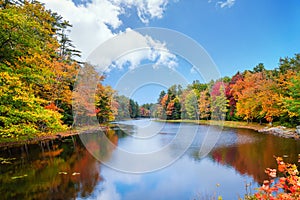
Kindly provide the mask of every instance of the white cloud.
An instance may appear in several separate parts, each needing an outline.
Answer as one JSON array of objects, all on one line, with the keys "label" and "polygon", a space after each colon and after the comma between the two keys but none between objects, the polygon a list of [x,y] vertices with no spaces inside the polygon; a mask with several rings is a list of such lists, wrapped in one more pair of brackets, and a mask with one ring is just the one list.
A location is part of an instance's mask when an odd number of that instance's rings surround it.
[{"label": "white cloud", "polygon": [[125,14],[126,8],[135,8],[141,21],[144,23],[148,23],[150,19],[158,18],[162,18],[169,0],[143,0],[139,1],[133,0],[92,0],[83,4],[75,5],[72,0],[39,0],[43,3],[45,3],[46,8],[58,13],[63,16],[64,19],[69,21],[73,26],[70,33],[70,38],[78,49],[82,51],[82,60],[85,60],[92,51],[103,42],[117,35],[114,30],[120,27],[123,23],[120,18],[120,15]]},{"label": "white cloud", "polygon": [[235,0],[227,0],[225,1],[218,1],[217,4],[222,8],[228,7],[228,8],[232,7],[235,3]]},{"label": "white cloud", "polygon": [[114,3],[119,6],[123,6],[128,8],[135,7],[137,11],[138,16],[143,23],[149,23],[149,19],[157,18],[159,19],[163,17],[163,14],[166,8],[167,3],[168,5],[168,0],[113,0]]},{"label": "white cloud", "polygon": [[120,34],[116,39],[109,40],[109,42],[105,43],[99,48],[94,51],[88,59],[88,62],[92,64],[97,66],[98,71],[103,72],[110,72],[113,68],[117,68],[121,69],[125,66],[129,66],[129,69],[134,69],[145,61],[154,65],[154,67],[158,67],[162,65],[171,68],[175,68],[177,65],[177,57],[168,50],[165,43],[154,39],[147,35],[143,35],[140,33],[130,29],[127,29],[124,33]]}]

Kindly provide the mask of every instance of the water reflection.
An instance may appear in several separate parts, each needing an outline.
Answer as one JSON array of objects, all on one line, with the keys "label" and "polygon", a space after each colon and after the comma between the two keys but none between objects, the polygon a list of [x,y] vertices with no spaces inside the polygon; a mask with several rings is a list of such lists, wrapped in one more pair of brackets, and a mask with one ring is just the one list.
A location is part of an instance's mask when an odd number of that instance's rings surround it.
[{"label": "water reflection", "polygon": [[[4,149],[0,149],[0,187],[1,199],[113,199],[189,199],[198,198],[202,199],[215,194],[222,195],[224,199],[237,199],[245,193],[245,183],[252,183],[252,187],[256,187],[265,179],[264,168],[269,167],[277,167],[273,155],[287,155],[286,161],[297,163],[297,156],[300,152],[300,142],[292,139],[284,139],[269,135],[258,134],[251,130],[239,129],[224,129],[217,143],[208,156],[204,158],[199,155],[199,149],[207,131],[208,126],[200,126],[194,142],[184,155],[171,165],[155,172],[140,174],[135,174],[120,172],[103,165],[89,153],[97,154],[106,160],[118,159],[128,165],[132,164],[130,160],[122,159],[116,155],[116,147],[135,152],[148,152],[169,144],[174,138],[178,124],[169,124],[160,130],[161,134],[151,137],[149,143],[139,142],[143,139],[126,135],[127,130],[132,134],[137,134],[138,128],[122,123],[122,129],[115,127],[107,128],[102,135],[97,132],[91,132],[85,144],[90,148],[88,152],[78,137],[71,137],[61,141],[50,141],[32,145]],[[168,149],[167,156],[178,151],[181,147],[180,142],[176,142]],[[107,137],[115,147],[107,146],[100,137]],[[141,165],[149,165],[149,161],[145,160]],[[186,131],[193,125],[186,125]],[[212,130],[219,131],[216,126]]]},{"label": "water reflection", "polygon": [[[229,131],[225,131],[220,139],[223,146],[221,145],[213,150],[210,155],[217,162],[223,165],[233,166],[240,174],[244,174],[251,175],[255,181],[261,184],[267,177],[264,172],[264,169],[268,167],[275,168],[277,167],[274,156],[288,156],[285,158],[286,162],[297,163],[297,158],[300,151],[300,142],[293,139],[285,139],[281,138],[271,135],[264,135],[245,129],[229,129]],[[228,135],[236,135],[236,140],[233,144],[229,143],[224,143],[225,139],[223,138],[228,138],[233,137]]]},{"label": "water reflection", "polygon": [[0,170],[1,174],[0,179],[1,186],[0,191],[2,199],[74,199],[78,196],[87,197],[94,191],[94,187],[102,180],[100,168],[100,163],[93,158],[79,142],[69,139],[62,142],[42,142],[38,144],[28,146],[27,153],[25,153],[23,146],[4,150],[1,151],[1,158],[17,158],[10,163],[0,164]]}]

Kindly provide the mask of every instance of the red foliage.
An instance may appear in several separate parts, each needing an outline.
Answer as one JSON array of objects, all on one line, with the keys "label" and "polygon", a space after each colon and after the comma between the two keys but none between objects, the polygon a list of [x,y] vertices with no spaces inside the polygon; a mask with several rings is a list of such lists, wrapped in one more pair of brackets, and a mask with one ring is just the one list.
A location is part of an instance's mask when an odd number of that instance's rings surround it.
[{"label": "red foliage", "polygon": [[219,96],[221,95],[221,91],[220,88],[222,87],[225,95],[225,91],[226,85],[224,82],[220,81],[218,82],[216,82],[213,86],[211,90],[211,94],[212,98],[216,98],[214,97]]},{"label": "red foliage", "polygon": [[55,111],[59,111],[60,109],[54,104],[56,103],[51,102],[50,104],[44,107],[46,109]]},{"label": "red foliage", "polygon": [[276,159],[278,166],[278,171],[284,175],[278,179],[275,178],[277,178],[276,169],[272,169],[268,168],[264,172],[269,176],[269,180],[265,180],[262,185],[258,190],[258,192],[253,196],[260,200],[287,200],[300,199],[300,179],[298,170],[296,165],[294,164],[285,163],[281,157],[277,157]]},{"label": "red foliage", "polygon": [[226,98],[227,98],[229,102],[229,106],[230,116],[233,116],[234,114],[235,108],[236,110],[236,105],[237,101],[234,97],[232,89],[233,85],[235,85],[237,81],[241,80],[243,79],[243,75],[238,72],[236,75],[234,75],[228,85],[226,86],[225,91]]}]

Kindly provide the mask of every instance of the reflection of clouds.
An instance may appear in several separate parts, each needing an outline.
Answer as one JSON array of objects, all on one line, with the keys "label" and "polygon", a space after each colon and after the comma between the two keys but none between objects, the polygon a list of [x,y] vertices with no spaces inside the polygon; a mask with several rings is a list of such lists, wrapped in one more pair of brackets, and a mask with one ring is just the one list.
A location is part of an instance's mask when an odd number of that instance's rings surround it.
[{"label": "reflection of clouds", "polygon": [[184,154],[186,150],[192,142],[197,130],[197,126],[191,126],[181,125],[174,133],[174,138],[170,138],[170,142],[160,140],[166,136],[160,134],[154,137],[145,139],[139,139],[130,137],[124,138],[122,142],[119,142],[119,146],[113,152],[109,161],[105,161],[105,165],[109,166],[115,169],[128,172],[139,173],[154,171],[165,167],[171,164]]},{"label": "reflection of clouds", "polygon": [[230,146],[244,144],[248,144],[256,142],[258,138],[249,135],[243,134],[244,133],[240,131],[240,129],[236,131],[241,132],[239,133],[235,132],[234,129],[230,129],[228,130],[223,130],[223,131],[218,141],[215,146],[215,148],[223,147],[228,146],[226,147]]},{"label": "reflection of clouds", "polygon": [[106,183],[103,189],[103,191],[99,191],[98,195],[100,196],[96,196],[96,199],[103,200],[117,200],[122,199],[120,195],[121,194],[118,194],[115,187],[113,183],[109,182],[104,182]]},{"label": "reflection of clouds", "polygon": [[106,167],[101,168],[102,175],[106,181],[98,185],[97,188],[101,186],[101,190],[95,191],[94,197],[95,196],[99,199],[108,200],[123,199],[127,200],[138,199],[148,200],[157,199],[187,199],[195,197],[198,194],[212,194],[217,191],[216,184],[219,183],[222,191],[221,195],[226,199],[230,199],[233,189],[242,196],[244,192],[244,188],[245,180],[250,181],[250,177],[238,175],[233,168],[228,168],[217,164],[208,159],[204,159],[197,163],[186,155],[172,165],[159,171],[145,174],[131,174],[119,172]]}]

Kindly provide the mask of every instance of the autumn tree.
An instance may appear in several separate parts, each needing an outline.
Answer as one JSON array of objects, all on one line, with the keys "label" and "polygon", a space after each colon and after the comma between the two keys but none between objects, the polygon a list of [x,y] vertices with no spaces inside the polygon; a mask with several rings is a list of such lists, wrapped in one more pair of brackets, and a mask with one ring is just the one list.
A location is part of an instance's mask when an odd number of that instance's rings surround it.
[{"label": "autumn tree", "polygon": [[[97,86],[95,97],[96,115],[99,122],[100,123],[102,123],[115,120],[115,116],[117,115],[117,106],[114,106],[118,103],[114,100],[115,91],[109,86],[105,86],[100,83],[98,83]],[[100,80],[103,80],[104,77],[100,77]]]},{"label": "autumn tree", "polygon": [[277,90],[279,90],[279,91],[281,102],[281,115],[280,119],[283,123],[288,121],[292,124],[295,124],[300,121],[299,116],[300,116],[299,109],[300,111],[299,102],[299,98],[300,100],[299,94],[300,90],[299,89],[299,71],[298,73],[292,70],[287,70],[284,74],[280,74],[277,80],[279,88],[278,86]]},{"label": "autumn tree", "polygon": [[227,100],[225,94],[225,89],[226,85],[221,81],[219,81],[214,84],[211,90],[210,97],[211,95],[211,118],[215,120],[224,120],[227,112],[228,111],[227,106],[228,105]]},{"label": "autumn tree", "polygon": [[156,116],[162,119],[166,119],[167,114],[166,113],[167,108],[168,104],[169,95],[167,94],[165,94],[161,99],[161,100],[158,105],[156,111]]},{"label": "autumn tree", "polygon": [[59,110],[55,105],[49,104],[50,100],[45,97],[45,85],[49,85],[54,82],[52,69],[48,66],[56,54],[56,50],[58,46],[57,40],[53,37],[54,33],[52,24],[55,20],[51,15],[51,11],[46,11],[44,7],[38,2],[29,3],[25,1],[23,5],[14,5],[13,3],[7,4],[0,9],[0,45],[1,99],[0,108],[1,115],[0,126],[0,130],[2,137],[21,137],[25,138],[40,135],[46,132],[53,132],[66,129],[62,124],[62,115],[57,111]]},{"label": "autumn tree", "polygon": [[227,115],[227,120],[233,120],[237,117],[235,116],[236,110],[236,105],[237,101],[234,97],[232,88],[236,83],[238,80],[242,80],[243,78],[242,73],[241,75],[238,71],[231,79],[226,86],[225,90],[225,94],[228,101],[228,107],[229,111]]},{"label": "autumn tree", "polygon": [[257,93],[259,87],[258,83],[259,79],[258,74],[254,74],[250,72],[246,72],[244,76],[244,79],[241,79],[236,82],[232,88],[235,99],[237,101],[236,106],[237,112],[236,114],[241,117],[245,120],[249,121],[250,119],[251,121],[255,118],[258,118],[261,110],[261,105],[259,105],[259,103]]},{"label": "autumn tree", "polygon": [[[278,117],[282,113],[280,105],[280,97],[278,93],[276,92],[277,86],[276,82],[271,79],[262,78],[260,82],[258,94],[259,102],[257,103],[261,104],[261,107],[260,116],[262,116],[270,123],[272,123],[275,117]],[[262,75],[264,74],[261,71]]]},{"label": "autumn tree", "polygon": [[166,111],[167,119],[172,119],[176,120],[177,119],[181,119],[181,114],[180,109],[181,111],[181,106],[178,98],[176,97],[173,99],[168,103]]},{"label": "autumn tree", "polygon": [[278,117],[281,113],[279,103],[280,105],[279,96],[276,91],[277,87],[275,81],[269,78],[267,78],[264,72],[259,72],[255,73],[247,72],[243,80],[238,80],[233,87],[233,92],[237,101],[237,115],[243,117],[246,121],[256,119],[260,120],[264,118],[269,122],[273,121],[274,117]]},{"label": "autumn tree", "polygon": [[200,119],[204,119],[208,120],[210,116],[210,97],[208,89],[206,89],[200,92],[200,96],[198,100],[199,113],[199,117]]}]

